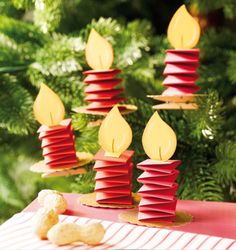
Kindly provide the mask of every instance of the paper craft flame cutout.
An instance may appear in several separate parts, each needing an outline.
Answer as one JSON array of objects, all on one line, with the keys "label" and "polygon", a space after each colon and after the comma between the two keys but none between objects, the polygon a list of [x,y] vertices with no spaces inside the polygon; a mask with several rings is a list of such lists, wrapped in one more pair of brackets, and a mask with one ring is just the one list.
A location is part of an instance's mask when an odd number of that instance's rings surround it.
[{"label": "paper craft flame cutout", "polygon": [[99,130],[99,143],[105,152],[105,156],[118,157],[128,148],[132,141],[132,131],[129,125],[126,121],[121,115],[117,106],[114,106],[103,121]]},{"label": "paper craft flame cutout", "polygon": [[92,29],[89,35],[85,51],[86,60],[88,64],[91,68],[95,70],[99,70],[103,69],[106,70],[110,68],[113,62],[113,49],[110,43],[99,34],[96,30]]},{"label": "paper craft flame cutout", "polygon": [[147,124],[144,130],[142,138],[142,142],[144,150],[149,157],[150,159],[155,160],[162,161],[166,161],[171,158],[171,157],[174,153],[177,145],[177,141],[176,136],[174,132],[170,126],[163,121],[157,112],[155,112],[150,119]]},{"label": "paper craft flame cutout", "polygon": [[40,89],[39,93],[34,103],[33,108],[34,114],[36,119],[40,124],[48,126],[53,126],[57,125],[64,119],[65,111],[64,105],[58,95],[51,90],[48,86],[42,83]]},{"label": "paper craft flame cutout", "polygon": [[199,40],[200,36],[200,28],[199,24],[188,12],[184,4],[176,11],[169,24],[167,32],[168,39],[172,46],[177,49],[190,49],[194,47],[195,47]]}]

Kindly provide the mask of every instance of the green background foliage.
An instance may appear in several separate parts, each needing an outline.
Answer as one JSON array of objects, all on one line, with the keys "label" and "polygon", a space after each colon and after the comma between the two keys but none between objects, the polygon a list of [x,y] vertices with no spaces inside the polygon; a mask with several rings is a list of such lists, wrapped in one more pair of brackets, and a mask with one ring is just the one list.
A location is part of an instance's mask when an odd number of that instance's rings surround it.
[{"label": "green background foliage", "polygon": [[[85,42],[92,26],[114,46],[115,56],[114,66],[122,69],[123,86],[126,90],[127,102],[138,106],[138,112],[125,116],[133,130],[134,138],[130,148],[135,150],[134,164],[146,159],[141,143],[142,131],[153,112],[152,105],[156,103],[146,98],[146,94],[160,94],[163,89],[162,85],[165,51],[169,46],[166,36],[166,29],[171,16],[183,1],[174,1],[111,0],[16,0],[8,1],[0,0],[0,133],[0,222],[20,210],[35,197],[36,193],[43,188],[53,188],[61,191],[86,193],[92,191],[94,186],[94,173],[91,165],[87,166],[88,174],[71,177],[44,179],[28,170],[32,164],[42,158],[36,131],[39,126],[33,118],[32,106],[41,82],[47,83],[61,98],[66,107],[68,117],[72,116],[76,137],[76,150],[94,153],[100,148],[97,142],[98,127],[89,127],[89,123],[97,119],[97,117],[72,113],[72,108],[84,104],[84,86],[82,72],[88,69],[84,55]],[[236,104],[235,90],[236,76],[236,37],[232,23],[236,16],[236,1],[214,1],[190,0],[185,2],[190,9],[193,5],[199,11],[198,16],[206,19],[209,25],[204,29],[199,45],[201,52],[200,78],[197,83],[201,86],[201,92],[208,95],[198,100],[200,108],[196,111],[160,111],[161,116],[177,132],[178,146],[174,158],[181,159],[178,196],[181,199],[194,199],[216,201],[235,201],[236,166],[235,133],[236,118],[235,114]],[[141,173],[135,168],[133,181],[134,192],[140,187],[135,178]]]}]

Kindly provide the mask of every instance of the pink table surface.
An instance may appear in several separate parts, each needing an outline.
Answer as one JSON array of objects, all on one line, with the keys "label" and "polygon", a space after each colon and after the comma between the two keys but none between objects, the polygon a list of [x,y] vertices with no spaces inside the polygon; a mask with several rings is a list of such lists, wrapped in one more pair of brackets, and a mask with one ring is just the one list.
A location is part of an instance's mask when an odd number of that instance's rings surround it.
[{"label": "pink table surface", "polygon": [[[193,215],[193,221],[189,224],[184,225],[179,227],[171,227],[171,229],[180,231],[203,234],[206,234],[219,237],[236,239],[236,204],[233,203],[221,202],[191,201],[192,200],[178,200],[177,205],[177,210],[182,210],[188,212]],[[89,207],[81,205],[78,201],[80,194],[73,194],[65,193],[64,195],[67,200],[68,204],[68,208],[65,214],[69,215],[108,220],[118,222],[120,221],[118,217],[119,213],[123,211],[127,211],[127,209],[111,209],[97,208]],[[39,207],[37,200],[35,200],[27,206],[23,211],[26,212],[32,212],[36,211]]]}]

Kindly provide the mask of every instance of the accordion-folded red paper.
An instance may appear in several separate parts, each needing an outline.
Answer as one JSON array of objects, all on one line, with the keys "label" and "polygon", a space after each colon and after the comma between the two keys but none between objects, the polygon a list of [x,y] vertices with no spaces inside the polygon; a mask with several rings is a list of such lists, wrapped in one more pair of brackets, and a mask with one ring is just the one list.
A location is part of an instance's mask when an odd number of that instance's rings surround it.
[{"label": "accordion-folded red paper", "polygon": [[96,200],[98,203],[119,205],[123,204],[124,205],[128,205],[132,204],[132,196],[131,199],[129,195],[117,194],[107,194],[100,192],[96,192]]},{"label": "accordion-folded red paper", "polygon": [[138,164],[138,168],[145,171],[139,176],[138,181],[143,184],[138,193],[141,197],[139,208],[138,218],[140,221],[153,222],[171,222],[175,220],[176,199],[175,195],[178,187],[178,185],[175,181],[180,171],[174,169],[180,164],[181,160],[158,161],[150,160],[146,160]]},{"label": "accordion-folded red paper", "polygon": [[187,65],[190,63],[194,64],[198,64],[199,62],[199,56],[200,50],[198,49],[169,49],[167,50],[166,51],[166,55],[165,62],[166,64],[171,63],[186,63]]},{"label": "accordion-folded red paper", "polygon": [[93,102],[87,106],[87,110],[92,110],[90,109],[96,110],[94,109],[98,110],[97,109],[111,108],[116,104],[124,100],[124,98],[122,97],[118,97],[108,100],[103,100],[101,101],[97,100]]},{"label": "accordion-folded red paper", "polygon": [[132,159],[133,151],[125,151],[119,158],[113,157],[109,157],[105,156],[105,152],[101,149],[95,156],[94,158],[96,161],[94,167],[94,171],[96,171],[95,182],[96,180],[95,188],[96,196],[96,200],[98,203],[111,204],[123,204],[125,205],[132,204],[132,172],[133,166]]},{"label": "accordion-folded red paper", "polygon": [[99,93],[94,93],[94,94],[92,93],[86,96],[85,101],[95,101],[99,99],[100,100],[109,100],[114,97],[123,92],[123,89],[113,89],[115,90],[111,90],[109,93],[106,91],[102,92],[102,91]]},{"label": "accordion-folded red paper", "polygon": [[42,141],[41,146],[45,164],[53,168],[71,165],[76,164],[78,161],[75,148],[73,130],[71,124],[71,119],[67,119],[62,121],[59,125],[53,127],[49,127],[42,125],[38,130],[39,135],[39,139]]},{"label": "accordion-folded red paper", "polygon": [[109,112],[113,106],[121,102],[126,99],[120,95],[125,91],[121,88],[114,88],[123,80],[116,77],[115,79],[116,75],[120,73],[120,69],[110,69],[108,70],[92,70],[86,71],[82,74],[86,75],[84,82],[87,86],[84,91],[87,95],[84,100],[91,103],[86,107],[87,110],[92,111],[98,111]]},{"label": "accordion-folded red paper", "polygon": [[184,50],[172,49],[166,51],[166,55],[165,62],[166,66],[164,70],[163,74],[165,78],[162,84],[168,88],[162,93],[163,96],[167,96],[186,95],[193,94],[201,89],[195,82],[199,77],[197,71],[199,64],[199,49],[190,49]]}]

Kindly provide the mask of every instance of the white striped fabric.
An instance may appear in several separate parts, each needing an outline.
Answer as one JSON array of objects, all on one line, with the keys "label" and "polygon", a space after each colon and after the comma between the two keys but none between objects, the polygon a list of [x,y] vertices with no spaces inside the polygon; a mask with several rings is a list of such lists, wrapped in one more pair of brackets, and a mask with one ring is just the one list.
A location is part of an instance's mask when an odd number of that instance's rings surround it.
[{"label": "white striped fabric", "polygon": [[191,233],[169,230],[165,229],[149,228],[140,226],[136,226],[128,224],[105,221],[80,217],[60,215],[60,222],[75,222],[80,224],[84,224],[94,222],[101,222],[106,229],[106,233],[104,238],[102,244],[93,247],[77,243],[70,245],[61,247],[57,247],[46,240],[43,241],[38,239],[32,232],[31,227],[34,213],[22,213],[24,212],[15,215],[1,226],[0,227],[0,250],[12,250],[19,249],[30,250],[34,249],[49,250],[59,249],[63,250],[92,249],[174,249],[214,249],[218,250],[227,249],[236,249],[236,241],[232,239],[223,238]]}]

